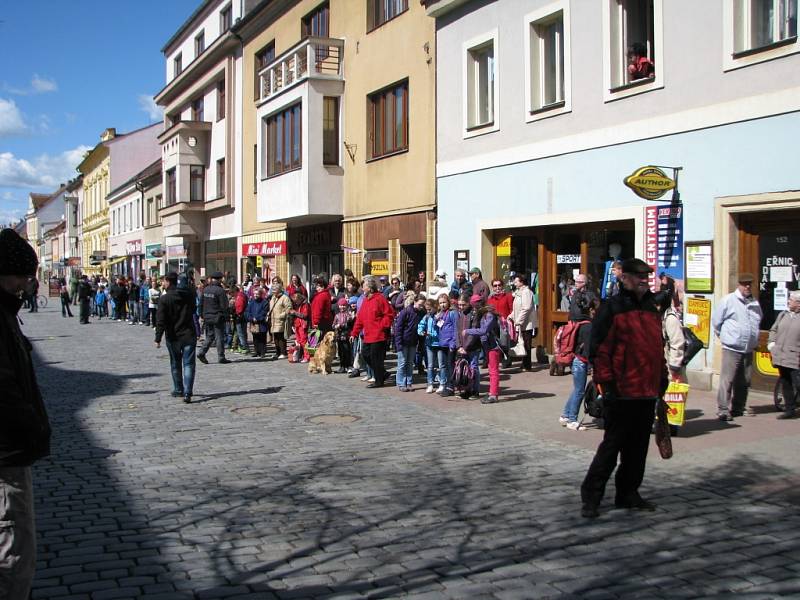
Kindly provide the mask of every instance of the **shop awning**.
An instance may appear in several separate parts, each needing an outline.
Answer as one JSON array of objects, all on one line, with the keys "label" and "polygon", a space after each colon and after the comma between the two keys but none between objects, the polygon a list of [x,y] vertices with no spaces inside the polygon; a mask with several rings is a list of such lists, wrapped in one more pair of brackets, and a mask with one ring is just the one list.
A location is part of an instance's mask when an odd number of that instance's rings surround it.
[{"label": "shop awning", "polygon": [[104,268],[109,267],[115,264],[117,264],[127,259],[129,257],[125,256],[123,256],[101,263],[100,268]]}]

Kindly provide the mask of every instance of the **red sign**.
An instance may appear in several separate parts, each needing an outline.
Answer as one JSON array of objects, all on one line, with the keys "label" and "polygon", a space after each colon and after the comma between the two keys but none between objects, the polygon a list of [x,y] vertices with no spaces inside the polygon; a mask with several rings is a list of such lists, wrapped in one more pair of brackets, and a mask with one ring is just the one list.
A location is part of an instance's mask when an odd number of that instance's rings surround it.
[{"label": "red sign", "polygon": [[269,256],[286,255],[286,241],[273,241],[271,242],[263,242],[242,244],[242,256]]},{"label": "red sign", "polygon": [[126,243],[126,255],[138,255],[143,254],[142,245],[142,240],[134,240]]},{"label": "red sign", "polygon": [[647,206],[645,209],[645,254],[644,261],[653,269],[653,273],[650,273],[648,277],[651,290],[656,292],[656,271],[658,267],[658,206]]}]

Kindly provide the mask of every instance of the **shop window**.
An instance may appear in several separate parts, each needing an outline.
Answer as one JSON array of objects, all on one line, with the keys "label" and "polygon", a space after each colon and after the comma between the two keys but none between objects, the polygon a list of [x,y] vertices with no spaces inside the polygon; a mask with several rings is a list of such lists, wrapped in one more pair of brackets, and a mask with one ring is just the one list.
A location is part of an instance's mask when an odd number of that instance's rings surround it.
[{"label": "shop window", "polygon": [[408,127],[409,117],[408,80],[375,93],[368,97],[369,106],[368,127],[370,146],[370,159],[378,158],[400,152],[408,149]]},{"label": "shop window", "polygon": [[194,40],[195,58],[199,57],[205,49],[205,38],[204,31],[201,31],[195,38]]},{"label": "shop window", "polygon": [[192,165],[190,168],[190,201],[204,201],[205,197],[204,188],[205,190],[205,168],[201,165]]},{"label": "shop window", "polygon": [[301,141],[302,129],[301,125],[302,117],[301,103],[297,103],[265,119],[267,136],[267,177],[276,176],[286,172],[302,168]]},{"label": "shop window", "polygon": [[339,165],[339,97],[324,97],[323,104],[323,165]]},{"label": "shop window", "polygon": [[734,57],[740,56],[769,49],[775,45],[796,40],[797,34],[797,20],[798,0],[734,0]]},{"label": "shop window", "polygon": [[225,118],[226,112],[226,90],[225,81],[223,78],[217,85],[217,119],[218,121]]},{"label": "shop window", "polygon": [[302,19],[301,26],[301,33],[303,37],[318,37],[327,38],[329,35],[329,3],[325,2],[316,8]]},{"label": "shop window", "polygon": [[404,12],[408,9],[408,0],[367,0],[367,30],[371,31]]},{"label": "shop window", "polygon": [[254,89],[254,100],[258,100],[261,96],[260,79],[260,72],[275,60],[275,44],[273,40],[255,54],[254,60],[255,64],[254,70],[255,74]]},{"label": "shop window", "polygon": [[546,112],[546,116],[551,116],[553,109],[566,108],[569,89],[569,25],[568,14],[569,4],[562,2],[548,7],[528,16],[527,21],[529,25],[527,44],[528,111],[532,115],[541,112]]},{"label": "shop window", "polygon": [[466,126],[467,130],[490,127],[495,124],[495,105],[497,93],[497,86],[495,52],[495,38],[494,37],[467,48],[465,56]]}]

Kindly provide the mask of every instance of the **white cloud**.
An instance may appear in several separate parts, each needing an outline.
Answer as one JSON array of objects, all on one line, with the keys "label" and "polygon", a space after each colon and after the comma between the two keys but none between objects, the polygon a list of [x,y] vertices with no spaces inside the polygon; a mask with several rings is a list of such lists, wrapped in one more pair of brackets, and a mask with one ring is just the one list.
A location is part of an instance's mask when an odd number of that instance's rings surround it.
[{"label": "white cloud", "polygon": [[31,82],[31,86],[33,93],[47,93],[56,91],[58,87],[55,81],[51,79],[40,78],[38,74],[34,74]]},{"label": "white cloud", "polygon": [[54,156],[43,154],[30,161],[23,158],[18,158],[9,152],[0,153],[0,187],[22,188],[27,187],[39,187],[54,188],[77,175],[75,168],[82,161],[84,154],[92,147],[82,145]]},{"label": "white cloud", "polygon": [[153,121],[157,121],[163,119],[163,109],[156,104],[153,97],[148,94],[139,94],[137,98],[138,103],[141,110],[148,114],[148,117]]},{"label": "white cloud", "polygon": [[17,107],[13,100],[6,100],[0,97],[0,137],[18,135],[23,134],[28,132],[28,128],[24,121],[22,114]]}]

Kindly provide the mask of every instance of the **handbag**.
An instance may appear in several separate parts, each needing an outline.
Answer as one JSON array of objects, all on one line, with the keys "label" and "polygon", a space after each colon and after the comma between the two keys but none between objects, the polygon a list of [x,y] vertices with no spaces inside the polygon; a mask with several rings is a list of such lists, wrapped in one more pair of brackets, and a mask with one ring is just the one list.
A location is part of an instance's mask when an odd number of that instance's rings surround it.
[{"label": "handbag", "polygon": [[248,331],[252,334],[257,334],[261,333],[260,327],[260,323],[256,323],[250,322],[248,325]]},{"label": "handbag", "polygon": [[510,355],[513,357],[525,357],[527,353],[524,342],[524,339],[522,335],[519,335],[517,339],[516,345],[510,349]]},{"label": "handbag", "polygon": [[655,439],[662,459],[670,459],[673,455],[673,450],[671,441],[670,428],[667,413],[667,405],[663,398],[658,398],[656,406]]}]

